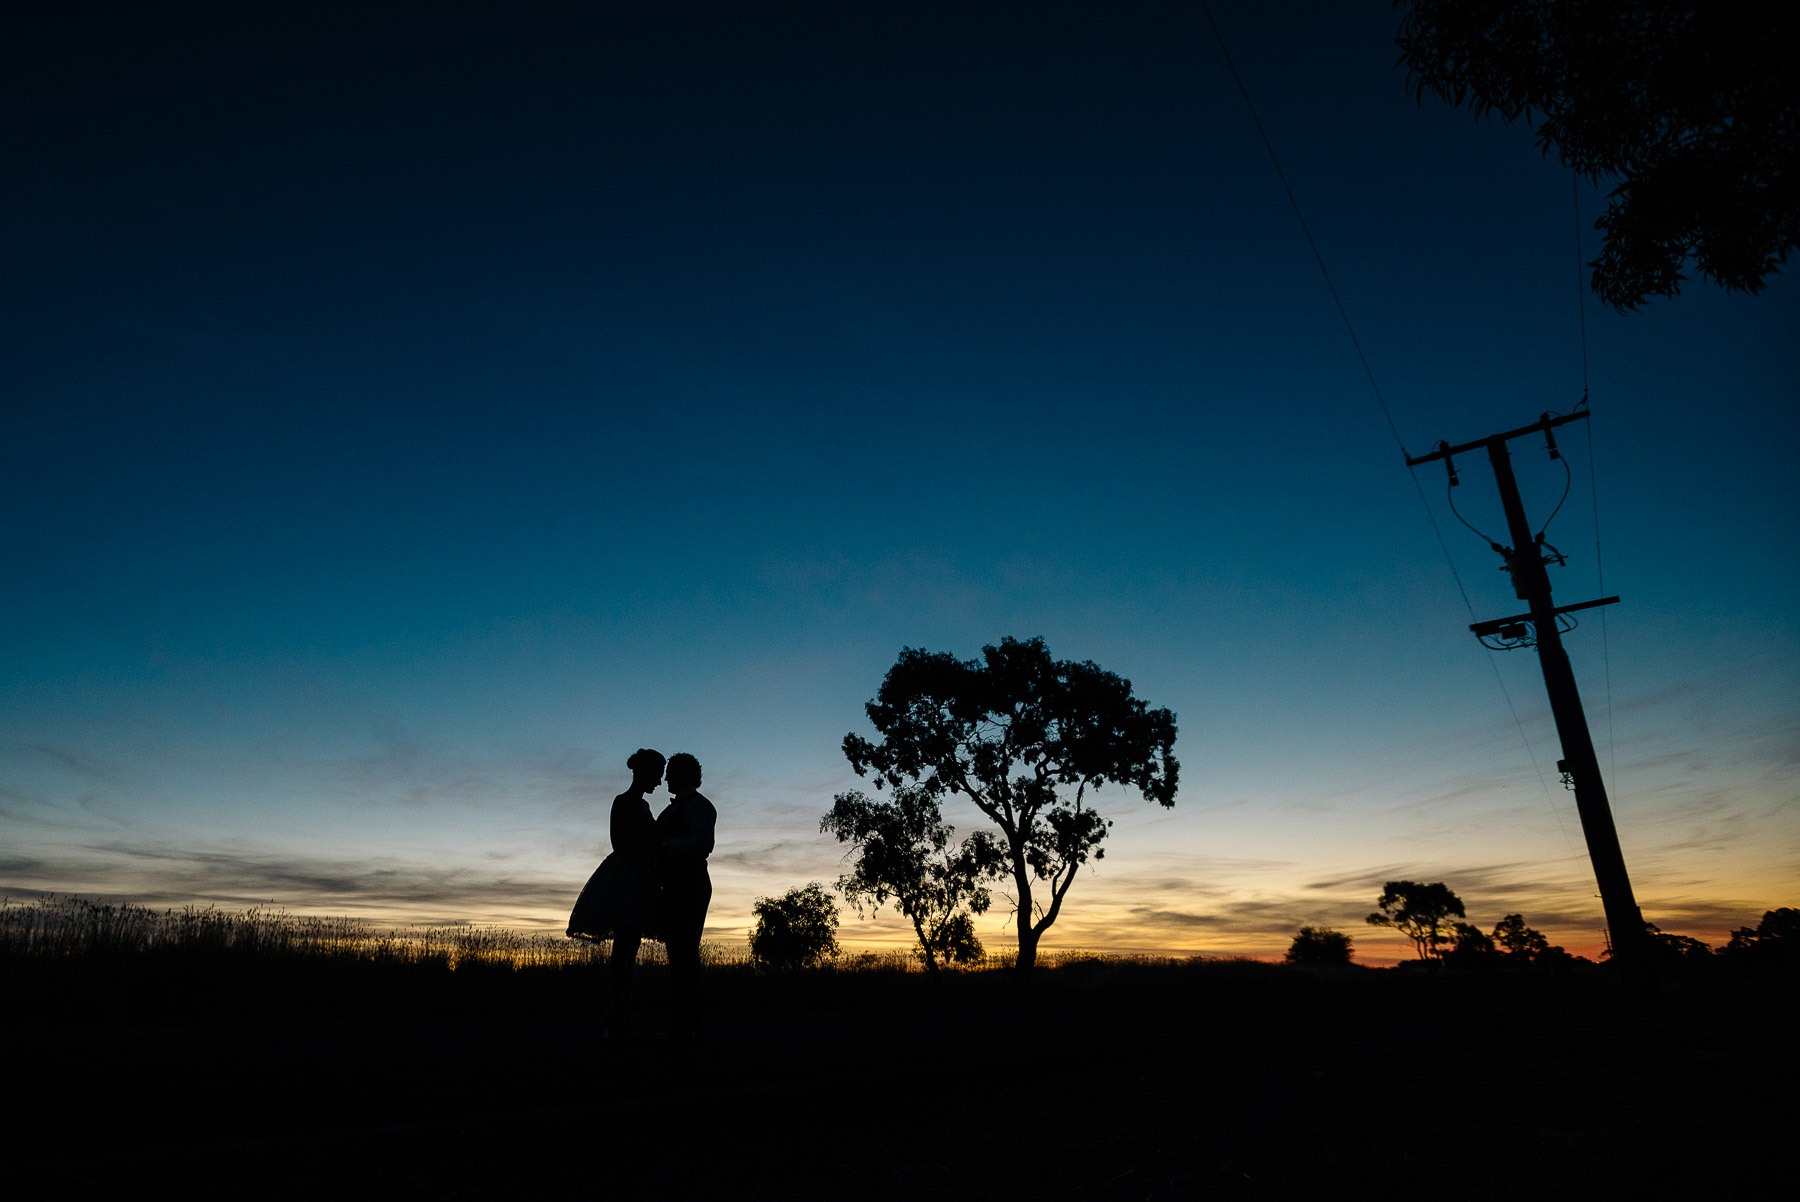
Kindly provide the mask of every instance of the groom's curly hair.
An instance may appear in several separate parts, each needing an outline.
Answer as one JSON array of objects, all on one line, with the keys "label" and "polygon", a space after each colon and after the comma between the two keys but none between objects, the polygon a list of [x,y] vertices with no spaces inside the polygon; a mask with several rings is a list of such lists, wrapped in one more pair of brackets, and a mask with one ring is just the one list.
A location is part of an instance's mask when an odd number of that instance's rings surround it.
[{"label": "groom's curly hair", "polygon": [[690,774],[694,786],[698,787],[702,780],[702,768],[696,757],[688,753],[676,753],[670,757],[667,763],[667,774],[671,780]]}]

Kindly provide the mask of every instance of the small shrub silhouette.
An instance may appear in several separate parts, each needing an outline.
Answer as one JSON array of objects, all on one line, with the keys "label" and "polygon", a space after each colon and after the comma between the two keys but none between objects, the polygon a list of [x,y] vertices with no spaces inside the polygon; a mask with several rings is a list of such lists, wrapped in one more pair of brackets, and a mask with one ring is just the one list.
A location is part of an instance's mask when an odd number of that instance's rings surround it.
[{"label": "small shrub silhouette", "polygon": [[1351,964],[1352,938],[1347,934],[1331,928],[1306,925],[1300,928],[1284,956],[1285,961],[1290,964],[1315,966],[1326,965],[1347,965]]},{"label": "small shrub silhouette", "polygon": [[966,912],[952,917],[942,925],[932,949],[937,958],[947,963],[963,966],[978,964],[983,961],[985,954],[983,945],[976,933],[973,917]]},{"label": "small shrub silhouette", "polygon": [[837,938],[839,918],[835,902],[817,881],[792,889],[778,898],[757,898],[752,907],[756,922],[749,935],[750,956],[757,967],[772,969],[813,967],[835,959],[840,950]]}]

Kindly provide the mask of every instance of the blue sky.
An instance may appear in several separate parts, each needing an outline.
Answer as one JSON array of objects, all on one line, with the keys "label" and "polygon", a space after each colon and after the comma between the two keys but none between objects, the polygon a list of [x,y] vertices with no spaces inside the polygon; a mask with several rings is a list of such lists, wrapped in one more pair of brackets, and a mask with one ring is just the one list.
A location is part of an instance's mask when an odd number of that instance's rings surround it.
[{"label": "blue sky", "polygon": [[[605,810],[637,745],[697,753],[722,816],[711,934],[740,940],[752,898],[842,870],[817,818],[854,779],[837,748],[903,645],[970,654],[1006,635],[1042,635],[1059,658],[1094,659],[1179,716],[1183,788],[1172,813],[1117,794],[1109,854],[1076,888],[1049,945],[1274,955],[1301,921],[1349,924],[1371,962],[1402,950],[1359,920],[1389,877],[1446,880],[1485,926],[1516,910],[1580,951],[1597,945],[1600,916],[1532,654],[1486,654],[1295,218],[1201,16],[1184,4],[1049,13],[1037,6],[708,6],[618,11],[379,8],[357,25],[296,10],[47,20],[8,52],[0,382],[8,402],[0,532],[0,889],[446,921],[556,926],[605,845]],[[1728,296],[1699,281],[1633,315],[1586,304],[1591,430],[1564,429],[1574,487],[1548,535],[1571,559],[1552,575],[1560,602],[1597,597],[1596,516],[1612,608],[1569,638],[1640,899],[1653,922],[1710,940],[1791,898],[1799,857],[1794,501],[1796,292],[1780,277],[1760,297]],[[1584,388],[1571,182],[1529,135],[1408,96],[1387,4],[1219,4],[1214,8],[1409,450],[1472,439],[1574,406]],[[1440,468],[1418,474],[1478,619],[1516,611],[1496,558],[1447,512]],[[1541,522],[1562,490],[1561,471],[1525,442],[1515,448],[1528,509]],[[1471,456],[1457,501],[1477,527],[1502,527],[1486,465]],[[847,924],[852,942],[900,941],[893,922]],[[1603,198],[1580,188],[1584,227]]]}]

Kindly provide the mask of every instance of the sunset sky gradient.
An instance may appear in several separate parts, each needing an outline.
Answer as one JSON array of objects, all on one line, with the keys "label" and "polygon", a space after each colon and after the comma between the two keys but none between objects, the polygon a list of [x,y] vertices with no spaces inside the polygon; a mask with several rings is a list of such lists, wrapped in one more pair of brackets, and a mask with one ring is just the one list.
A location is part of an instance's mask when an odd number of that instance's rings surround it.
[{"label": "sunset sky gradient", "polygon": [[[1520,609],[1493,554],[1448,511],[1440,466],[1417,475],[1470,602],[1465,601],[1255,128],[1196,5],[1104,4],[379,5],[351,20],[305,6],[56,7],[0,50],[8,120],[0,129],[0,394],[8,398],[0,461],[0,891],[366,916],[381,923],[464,921],[556,930],[606,844],[606,810],[636,746],[696,753],[721,819],[708,938],[742,941],[754,899],[845,870],[818,823],[836,791],[859,785],[838,747],[903,646],[973,655],[1004,636],[1042,636],[1057,658],[1093,659],[1178,716],[1182,788],[1171,812],[1112,789],[1107,854],[1078,881],[1046,948],[1277,956],[1302,922],[1344,927],[1367,964],[1409,955],[1401,937],[1362,925],[1385,879],[1445,880],[1484,928],[1515,911],[1576,953],[1598,954],[1602,915],[1532,652],[1486,653],[1466,626]],[[1560,603],[1622,595],[1568,637],[1639,899],[1652,922],[1709,941],[1800,898],[1800,553],[1793,488],[1800,295],[1780,276],[1759,296],[1727,295],[1699,280],[1632,315],[1585,304],[1590,421],[1559,433],[1574,482],[1547,536],[1570,557],[1551,577]],[[1585,386],[1572,181],[1529,134],[1409,96],[1388,3],[1217,4],[1216,14],[1408,449],[1469,440],[1574,407]],[[1563,490],[1562,470],[1525,439],[1514,447],[1527,510],[1541,524]],[[1470,456],[1456,501],[1477,528],[1504,530],[1486,462]],[[845,919],[851,946],[907,943],[900,921]],[[1578,188],[1586,259],[1606,188]],[[979,926],[991,948],[1011,943],[1004,901]]]}]

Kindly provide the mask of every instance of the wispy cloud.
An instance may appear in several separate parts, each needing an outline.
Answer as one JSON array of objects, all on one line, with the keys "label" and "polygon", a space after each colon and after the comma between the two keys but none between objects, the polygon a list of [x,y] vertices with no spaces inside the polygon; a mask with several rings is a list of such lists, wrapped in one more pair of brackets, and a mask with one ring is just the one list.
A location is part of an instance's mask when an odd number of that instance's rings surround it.
[{"label": "wispy cloud", "polygon": [[123,775],[103,757],[95,755],[84,749],[42,742],[0,744],[0,756],[20,767],[42,770],[47,769],[99,782],[116,783],[123,779]]},{"label": "wispy cloud", "polygon": [[1265,899],[1244,899],[1206,912],[1193,912],[1149,906],[1133,906],[1128,912],[1132,925],[1150,931],[1180,931],[1217,937],[1290,934],[1303,920],[1295,917],[1299,910],[1289,898]]},{"label": "wispy cloud", "polygon": [[0,862],[0,889],[15,893],[72,892],[149,905],[215,904],[223,906],[278,905],[298,910],[388,917],[397,921],[485,921],[530,926],[553,925],[556,916],[566,914],[582,881],[493,871],[495,865],[465,864],[436,866],[391,859],[336,859],[284,856],[225,850],[199,851],[99,843],[81,846],[81,856],[62,859],[14,856]]},{"label": "wispy cloud", "polygon": [[823,872],[833,878],[848,867],[840,865],[840,849],[834,843],[813,840],[784,840],[750,846],[743,846],[715,852],[709,860],[715,875],[722,870],[739,870],[775,881],[788,879],[798,872],[819,876]]}]

